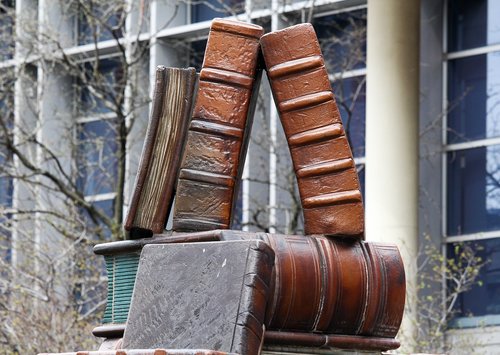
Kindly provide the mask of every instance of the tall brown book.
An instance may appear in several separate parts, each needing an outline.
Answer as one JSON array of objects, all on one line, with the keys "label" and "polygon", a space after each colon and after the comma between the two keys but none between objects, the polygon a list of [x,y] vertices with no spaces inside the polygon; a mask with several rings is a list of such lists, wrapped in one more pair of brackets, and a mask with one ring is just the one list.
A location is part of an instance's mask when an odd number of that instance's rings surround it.
[{"label": "tall brown book", "polygon": [[264,35],[261,39],[261,47],[274,98],[289,146],[296,175],[304,214],[305,234],[320,234],[346,236],[364,238],[364,216],[361,192],[353,158],[343,127],[315,32],[311,24],[301,24]]},{"label": "tall brown book", "polygon": [[259,49],[259,40],[264,30],[259,26],[235,21],[216,19],[212,23],[208,39],[193,116],[189,129],[186,147],[181,166],[174,209],[173,230],[178,231],[197,231],[230,228],[235,192],[242,173],[256,96],[254,92],[258,87],[261,70],[257,69]]},{"label": "tall brown book", "polygon": [[152,236],[153,233],[160,233],[164,230],[168,215],[174,195],[174,188],[182,154],[183,146],[191,114],[193,97],[196,79],[196,72],[194,68],[182,69],[159,66],[156,70],[156,77],[152,110],[130,205],[124,225],[125,230],[129,232],[131,239]]}]

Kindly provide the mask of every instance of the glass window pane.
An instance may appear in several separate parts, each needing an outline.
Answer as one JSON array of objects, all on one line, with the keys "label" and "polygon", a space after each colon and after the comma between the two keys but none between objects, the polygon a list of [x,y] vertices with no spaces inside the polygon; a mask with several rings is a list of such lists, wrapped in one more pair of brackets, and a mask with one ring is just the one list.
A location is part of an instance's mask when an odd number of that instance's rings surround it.
[{"label": "glass window pane", "polygon": [[[0,208],[7,208],[12,206],[13,187],[13,183],[12,179],[1,172],[0,173]],[[0,154],[0,164],[4,164],[4,157],[3,159],[1,152]]]},{"label": "glass window pane", "polygon": [[117,166],[118,162],[117,151],[117,134],[115,120],[101,120],[81,124],[79,127],[78,138],[78,171],[77,186],[85,196],[94,195],[112,192],[115,190],[115,182],[117,174]]},{"label": "glass window pane", "polygon": [[13,87],[13,83],[7,82],[0,84],[0,119],[5,124],[6,132],[0,127],[0,207],[12,207],[13,181],[12,176],[8,174],[9,165],[12,160],[12,154],[6,146],[7,141],[13,139],[12,135],[14,120],[14,113],[13,108],[14,102]]},{"label": "glass window pane", "polygon": [[366,67],[366,10],[360,10],[358,11],[346,12],[333,15],[315,18],[313,22],[321,47],[327,69],[330,74],[343,72]]},{"label": "glass window pane", "polygon": [[[113,217],[114,213],[114,205],[115,199],[111,199],[107,200],[96,201],[91,204],[97,209],[104,213],[109,217]],[[97,227],[96,221],[93,220],[91,216],[86,210],[82,209],[80,212],[84,223],[86,227],[92,229]],[[111,240],[111,231],[108,227],[103,224],[102,226],[102,234],[106,240]]]},{"label": "glass window pane", "polygon": [[99,61],[97,72],[95,71],[94,62],[85,63],[84,68],[86,77],[84,82],[78,80],[78,86],[80,90],[80,108],[82,112],[79,114],[82,116],[93,114],[110,112],[112,107],[116,105],[115,100],[116,94],[122,92],[124,84],[123,79],[123,75],[120,60],[107,59]]},{"label": "glass window pane", "polygon": [[448,101],[450,109],[448,116],[448,143],[455,143],[478,139],[500,136],[500,52],[495,52],[487,54],[449,61],[449,78]]},{"label": "glass window pane", "polygon": [[217,17],[222,17],[233,16],[244,12],[245,0],[195,0],[191,2],[191,23],[206,21],[211,20]]},{"label": "glass window pane", "polygon": [[15,12],[15,0],[2,0],[0,3],[0,60],[5,60],[12,59],[14,51],[15,44],[14,40]]},{"label": "glass window pane", "polygon": [[360,165],[356,165],[356,167],[360,184],[360,187],[364,203],[366,204],[365,193],[365,175],[366,165],[364,164],[358,164]]},{"label": "glass window pane", "polygon": [[190,47],[190,59],[189,66],[194,67],[197,71],[197,72],[201,71],[202,66],[204,58],[205,48],[206,48],[207,40],[205,39],[203,40],[195,41],[191,42]]},{"label": "glass window pane", "polygon": [[[458,295],[457,301],[453,308],[455,313],[454,317],[475,317],[487,315],[500,315],[500,238],[479,241],[460,243],[451,243],[447,245],[448,260],[454,260],[448,266],[449,276],[454,276],[454,281],[448,276],[448,296]],[[467,290],[464,292],[457,292],[463,288]]]},{"label": "glass window pane", "polygon": [[484,147],[448,153],[447,200],[447,235],[453,235],[468,234],[478,232],[496,230],[500,229],[500,146],[494,146]]},{"label": "glass window pane", "polygon": [[332,85],[336,98],[337,103],[350,145],[354,156],[361,157],[365,155],[365,114],[366,110],[365,99],[365,76],[336,80]]},{"label": "glass window pane", "polygon": [[448,8],[448,52],[456,51],[500,43],[500,23],[497,16],[500,12],[500,2],[497,0],[450,0]]},{"label": "glass window pane", "polygon": [[124,20],[121,15],[124,9],[125,2],[113,0],[98,2],[94,0],[80,4],[78,15],[78,45],[82,45],[92,43],[96,41],[102,41],[112,39],[116,36],[119,38],[122,37],[122,29],[124,25]]}]

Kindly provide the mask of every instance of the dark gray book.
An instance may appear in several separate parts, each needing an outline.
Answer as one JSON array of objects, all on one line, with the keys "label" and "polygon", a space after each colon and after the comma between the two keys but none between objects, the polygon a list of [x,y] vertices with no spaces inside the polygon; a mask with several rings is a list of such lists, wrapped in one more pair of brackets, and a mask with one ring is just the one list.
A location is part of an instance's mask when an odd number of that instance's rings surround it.
[{"label": "dark gray book", "polygon": [[264,318],[270,289],[269,285],[274,261],[274,253],[266,243],[258,240],[152,245],[146,245],[142,252],[128,320],[125,330],[123,348],[131,348],[206,349],[241,354],[258,354],[262,343]]}]

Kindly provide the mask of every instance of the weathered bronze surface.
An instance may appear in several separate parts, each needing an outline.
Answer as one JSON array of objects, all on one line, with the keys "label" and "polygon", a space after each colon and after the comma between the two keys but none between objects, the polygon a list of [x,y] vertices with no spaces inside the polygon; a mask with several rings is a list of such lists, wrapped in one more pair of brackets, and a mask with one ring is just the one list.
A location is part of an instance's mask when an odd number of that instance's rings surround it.
[{"label": "weathered bronze surface", "polygon": [[156,77],[151,116],[130,204],[124,226],[129,233],[131,238],[137,238],[150,236],[154,233],[161,233],[164,229],[174,196],[174,191],[185,139],[192,109],[192,103],[196,78],[196,72],[194,68],[182,69],[159,66],[156,71]]},{"label": "weathered bronze surface", "polygon": [[[200,85],[180,172],[174,216],[174,231],[187,233],[157,234],[153,237],[105,244],[95,248],[96,254],[111,255],[143,251],[127,325],[109,325],[96,328],[93,333],[115,338],[102,347],[155,348],[202,348],[200,354],[214,354],[218,351],[257,355],[262,347],[272,351],[295,347],[316,351],[337,348],[363,350],[387,350],[399,347],[399,342],[394,338],[401,324],[405,300],[405,273],[397,246],[361,241],[364,237],[363,205],[354,163],[314,30],[310,24],[302,24],[262,36],[263,30],[259,26],[215,19],[211,28],[200,81]],[[258,63],[259,37],[275,101],[287,138],[298,182],[304,213],[306,236],[240,232],[229,230],[235,193],[241,175],[252,113],[251,103],[259,76]],[[178,354],[193,354],[198,350],[178,350]],[[123,345],[118,339],[125,328]],[[150,350],[136,350],[149,354],[157,354]],[[109,354],[119,354],[111,348]]]},{"label": "weathered bronze surface", "polygon": [[384,337],[396,337],[403,315],[405,300],[405,279],[404,266],[399,251],[395,245],[351,240],[339,240],[320,235],[308,236],[285,235],[231,231],[222,231],[221,236],[222,240],[253,239],[257,238],[263,240],[274,250],[275,258],[272,281],[272,295],[269,302],[266,319],[266,328],[273,330],[279,330]]},{"label": "weathered bronze surface", "polygon": [[199,348],[243,354],[257,354],[262,342],[263,326],[274,254],[267,244],[258,240],[239,241],[226,242],[150,245],[145,246],[142,253],[129,316],[123,342],[123,348],[153,348],[158,347],[186,349],[195,349]]},{"label": "weathered bronze surface", "polygon": [[[198,349],[134,349],[132,350],[123,349],[119,350],[84,351],[61,353],[57,353],[57,355],[236,355],[228,353],[210,350]],[[56,355],[55,353],[39,354],[40,355]]]},{"label": "weathered bronze surface", "polygon": [[263,33],[262,27],[255,25],[235,21],[216,19],[212,23],[208,39],[193,116],[189,129],[186,148],[180,171],[174,212],[173,229],[177,231],[197,231],[226,228],[230,228],[235,193],[238,187],[244,162],[253,113],[261,70],[257,70],[259,47],[259,39]]},{"label": "weathered bronze surface", "polygon": [[[399,348],[400,342],[393,338],[359,336],[351,335],[327,334],[322,334],[298,332],[272,331],[266,331],[265,336],[265,344],[264,349],[271,351],[280,352],[284,349],[290,349],[287,351],[301,353],[307,351],[312,353],[311,350],[326,351],[333,348],[338,349],[349,349],[367,351],[385,351]],[[297,349],[292,349],[297,346]]]},{"label": "weathered bronze surface", "polygon": [[301,24],[264,35],[261,39],[261,47],[274,97],[289,146],[298,183],[304,215],[305,234],[320,234],[364,238],[364,214],[359,182],[350,148],[343,127],[315,32],[311,24]]},{"label": "weathered bronze surface", "polygon": [[96,248],[97,253],[107,253],[137,250],[148,244],[200,242],[204,241],[258,239],[265,241],[275,251],[275,264],[271,281],[272,294],[267,307],[266,325],[268,329],[333,334],[361,335],[379,337],[394,337],[398,331],[403,313],[405,298],[405,281],[404,268],[398,249],[394,245],[369,242],[338,240],[319,235],[307,236],[282,235],[224,230],[216,230],[207,232],[160,235],[145,239],[104,244]]}]

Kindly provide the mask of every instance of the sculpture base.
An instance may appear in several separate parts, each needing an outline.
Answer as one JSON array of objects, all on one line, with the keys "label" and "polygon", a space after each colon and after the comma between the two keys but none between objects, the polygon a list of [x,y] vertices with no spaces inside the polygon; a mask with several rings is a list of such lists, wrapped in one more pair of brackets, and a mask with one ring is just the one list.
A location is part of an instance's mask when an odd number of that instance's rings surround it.
[{"label": "sculpture base", "polygon": [[[371,351],[378,353],[381,351],[393,350],[399,348],[400,344],[398,340],[392,338],[372,337],[332,334],[322,334],[291,332],[265,331],[263,351],[309,354],[315,354],[330,353],[335,350],[342,352],[343,350],[364,351],[362,352]],[[111,339],[122,338],[125,328],[125,324],[109,324],[94,328],[93,333],[96,336]]]},{"label": "sculpture base", "polygon": [[138,349],[128,350],[124,350],[82,351],[75,352],[59,353],[44,353],[38,355],[237,355],[237,354],[221,352],[217,351],[202,349]]}]

